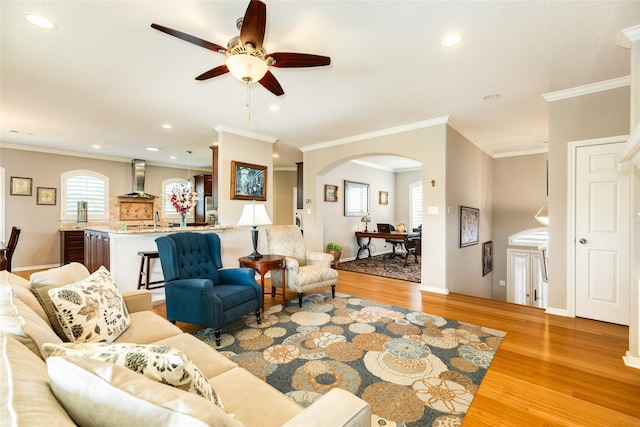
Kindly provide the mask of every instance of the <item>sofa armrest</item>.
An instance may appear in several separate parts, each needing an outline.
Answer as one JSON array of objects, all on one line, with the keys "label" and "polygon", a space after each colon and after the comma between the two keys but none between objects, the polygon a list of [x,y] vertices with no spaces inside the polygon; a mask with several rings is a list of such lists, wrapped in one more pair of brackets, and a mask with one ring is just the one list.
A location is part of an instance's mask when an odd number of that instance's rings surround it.
[{"label": "sofa armrest", "polygon": [[124,292],[122,294],[128,312],[131,313],[145,311],[152,311],[152,299],[151,292],[147,290],[134,290],[136,291]]},{"label": "sofa armrest", "polygon": [[339,427],[371,427],[371,410],[369,404],[363,400],[349,392],[335,387],[311,405],[285,423],[282,427],[322,427],[326,426]]}]

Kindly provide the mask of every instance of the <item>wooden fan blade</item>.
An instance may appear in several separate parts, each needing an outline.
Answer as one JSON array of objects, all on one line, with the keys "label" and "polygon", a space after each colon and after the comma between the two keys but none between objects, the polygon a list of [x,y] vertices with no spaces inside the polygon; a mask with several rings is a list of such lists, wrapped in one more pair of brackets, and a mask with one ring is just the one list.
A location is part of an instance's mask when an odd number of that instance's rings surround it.
[{"label": "wooden fan blade", "polygon": [[251,0],[244,16],[240,34],[240,39],[243,44],[249,43],[257,49],[261,48],[263,43],[266,25],[266,4],[257,0]]},{"label": "wooden fan blade", "polygon": [[185,33],[180,31],[176,30],[157,24],[153,23],[151,27],[165,33],[205,48],[215,52],[226,51],[226,48],[191,35]]},{"label": "wooden fan blade", "polygon": [[229,72],[229,71],[226,65],[221,65],[219,66],[214,68],[204,73],[203,73],[195,78],[197,80],[206,80],[211,78],[216,77]]},{"label": "wooden fan blade", "polygon": [[278,96],[285,94],[281,86],[273,74],[269,70],[265,75],[259,82],[261,85],[271,92]]},{"label": "wooden fan blade", "polygon": [[275,63],[271,66],[282,68],[313,67],[330,65],[331,61],[330,57],[309,54],[282,52],[275,53],[266,55],[266,59],[271,58],[275,59]]}]

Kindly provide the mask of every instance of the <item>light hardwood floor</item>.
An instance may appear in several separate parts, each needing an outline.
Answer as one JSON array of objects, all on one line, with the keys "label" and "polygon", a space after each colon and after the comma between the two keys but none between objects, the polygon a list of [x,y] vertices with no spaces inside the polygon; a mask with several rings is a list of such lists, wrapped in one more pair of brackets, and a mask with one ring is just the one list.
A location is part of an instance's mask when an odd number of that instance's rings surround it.
[{"label": "light hardwood floor", "polygon": [[[464,426],[640,426],[640,370],[626,367],[621,358],[628,348],[628,327],[584,319],[545,315],[544,310],[455,294],[445,296],[419,291],[419,284],[341,271],[337,291],[343,293],[506,331],[507,335],[493,361],[464,420]],[[281,303],[281,298],[265,296],[265,307]],[[154,311],[165,316],[164,302],[154,305]],[[200,328],[178,323],[184,331],[193,332]],[[288,299],[297,299],[295,293],[289,292]]]}]

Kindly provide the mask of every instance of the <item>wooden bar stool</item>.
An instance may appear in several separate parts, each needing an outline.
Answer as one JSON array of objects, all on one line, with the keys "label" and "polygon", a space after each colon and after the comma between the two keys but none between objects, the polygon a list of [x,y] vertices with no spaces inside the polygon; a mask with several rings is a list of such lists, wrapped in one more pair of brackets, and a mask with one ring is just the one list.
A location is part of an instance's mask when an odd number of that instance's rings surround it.
[{"label": "wooden bar stool", "polygon": [[[157,251],[139,251],[137,254],[141,256],[141,260],[139,276],[138,283],[138,289],[144,288],[148,290],[160,288],[164,287],[164,280],[150,281],[150,277],[151,273],[150,268],[150,263],[151,259],[159,258],[159,255]],[[163,285],[156,285],[160,283]],[[150,286],[155,285],[157,286]]]}]

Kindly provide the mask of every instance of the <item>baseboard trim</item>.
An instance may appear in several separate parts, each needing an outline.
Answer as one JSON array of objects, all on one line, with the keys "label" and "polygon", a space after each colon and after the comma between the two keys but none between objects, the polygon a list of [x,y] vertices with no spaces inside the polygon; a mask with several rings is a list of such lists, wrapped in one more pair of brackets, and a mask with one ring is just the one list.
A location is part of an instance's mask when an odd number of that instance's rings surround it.
[{"label": "baseboard trim", "polygon": [[625,365],[633,368],[640,369],[640,358],[632,356],[628,350],[625,355],[622,357],[625,364]]},{"label": "baseboard trim", "polygon": [[60,267],[60,263],[56,264],[42,265],[33,266],[21,267],[15,267],[11,270],[15,272],[20,271],[41,270],[53,268]]},{"label": "baseboard trim", "polygon": [[573,317],[575,316],[571,316],[568,310],[550,307],[548,307],[545,311],[546,314],[550,314],[555,315],[566,317]]},{"label": "baseboard trim", "polygon": [[450,293],[449,292],[448,288],[439,288],[428,286],[420,285],[420,291],[424,291],[443,295],[447,295]]}]

